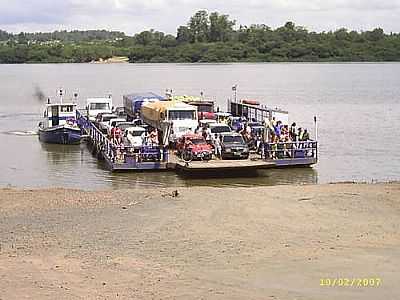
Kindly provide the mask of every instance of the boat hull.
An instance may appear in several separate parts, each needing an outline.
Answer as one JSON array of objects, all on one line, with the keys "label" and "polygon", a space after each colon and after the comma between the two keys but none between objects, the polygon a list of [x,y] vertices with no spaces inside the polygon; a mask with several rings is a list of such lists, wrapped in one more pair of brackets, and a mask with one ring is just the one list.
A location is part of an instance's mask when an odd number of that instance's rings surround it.
[{"label": "boat hull", "polygon": [[69,144],[67,145],[75,144],[79,144],[81,139],[81,132],[79,128],[72,128],[61,126],[53,127],[44,129],[39,127],[39,139],[41,142],[55,144]]}]

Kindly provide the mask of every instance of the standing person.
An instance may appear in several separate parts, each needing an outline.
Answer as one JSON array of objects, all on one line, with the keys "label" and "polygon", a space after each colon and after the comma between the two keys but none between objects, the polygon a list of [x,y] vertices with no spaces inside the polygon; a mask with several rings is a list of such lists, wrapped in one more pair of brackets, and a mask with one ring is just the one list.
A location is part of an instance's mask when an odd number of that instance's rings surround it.
[{"label": "standing person", "polygon": [[221,139],[220,141],[221,135],[219,138],[217,134],[215,134],[214,145],[215,156],[219,158],[221,158],[222,147],[221,146]]},{"label": "standing person", "polygon": [[307,129],[304,129],[303,135],[302,136],[302,140],[304,141],[308,141],[310,138],[310,136]]},{"label": "standing person", "polygon": [[297,137],[296,130],[296,124],[294,121],[291,126],[289,131],[290,137],[292,141],[296,141]]},{"label": "standing person", "polygon": [[281,122],[282,121],[277,121],[275,126],[274,124],[274,127],[275,135],[279,138],[281,134],[282,129]]},{"label": "standing person", "polygon": [[210,128],[207,128],[206,131],[206,138],[205,138],[207,143],[211,144],[212,140],[212,133]]},{"label": "standing person", "polygon": [[297,138],[298,146],[299,149],[303,147],[303,143],[301,142],[303,138],[303,132],[302,128],[299,127],[298,130]]},{"label": "standing person", "polygon": [[207,131],[205,126],[203,126],[202,131],[202,135],[205,140],[207,140]]},{"label": "standing person", "polygon": [[301,141],[303,138],[303,130],[300,126],[298,129],[298,134],[297,135],[298,141]]},{"label": "standing person", "polygon": [[158,132],[156,128],[155,128],[151,131],[150,136],[151,147],[152,146],[154,146],[158,144]]},{"label": "standing person", "polygon": [[271,121],[271,124],[274,128],[276,125],[276,119],[274,116]]}]

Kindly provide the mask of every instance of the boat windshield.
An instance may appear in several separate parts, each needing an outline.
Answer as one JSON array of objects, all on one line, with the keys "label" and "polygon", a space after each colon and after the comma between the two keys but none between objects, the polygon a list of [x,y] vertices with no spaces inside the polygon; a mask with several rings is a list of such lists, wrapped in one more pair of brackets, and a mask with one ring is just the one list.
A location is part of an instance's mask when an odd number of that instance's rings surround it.
[{"label": "boat windshield", "polygon": [[171,120],[194,120],[196,119],[195,112],[194,110],[179,110],[173,111],[173,110],[168,112],[168,119]]},{"label": "boat windshield", "polygon": [[110,107],[109,103],[90,103],[89,109],[92,110],[109,110],[110,108]]},{"label": "boat windshield", "polygon": [[73,106],[71,105],[62,105],[61,107],[60,105],[60,110],[62,113],[69,112],[73,112]]},{"label": "boat windshield", "polygon": [[242,137],[240,136],[235,136],[227,135],[229,136],[224,136],[223,138],[223,142],[226,143],[239,143],[244,144],[244,141]]}]

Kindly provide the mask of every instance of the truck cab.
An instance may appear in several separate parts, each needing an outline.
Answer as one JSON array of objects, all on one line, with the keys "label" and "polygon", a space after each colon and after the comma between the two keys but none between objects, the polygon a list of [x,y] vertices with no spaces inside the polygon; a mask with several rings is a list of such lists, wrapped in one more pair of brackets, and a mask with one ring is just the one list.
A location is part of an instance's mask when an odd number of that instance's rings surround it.
[{"label": "truck cab", "polygon": [[86,108],[87,112],[87,116],[90,121],[95,121],[96,117],[99,113],[112,113],[112,99],[113,98],[110,97],[106,98],[88,98],[87,101]]},{"label": "truck cab", "polygon": [[187,133],[194,132],[198,125],[198,115],[196,107],[183,103],[177,103],[174,107],[170,107],[166,112],[166,120],[172,123],[172,130],[173,132],[171,136],[172,140],[175,140],[183,135]]}]

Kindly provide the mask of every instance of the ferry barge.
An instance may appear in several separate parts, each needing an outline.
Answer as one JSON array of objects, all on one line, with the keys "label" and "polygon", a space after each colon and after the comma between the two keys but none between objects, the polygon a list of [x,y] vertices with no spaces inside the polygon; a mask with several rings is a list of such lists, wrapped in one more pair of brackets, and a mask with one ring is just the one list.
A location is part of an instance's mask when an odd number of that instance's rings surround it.
[{"label": "ferry barge", "polygon": [[[77,111],[77,117],[79,125],[87,136],[94,152],[105,161],[108,168],[113,171],[167,170],[180,172],[187,175],[210,174],[222,173],[228,176],[233,173],[256,171],[260,169],[302,166],[311,166],[318,161],[318,144],[316,139],[299,142],[275,143],[268,135],[268,126],[273,119],[279,119],[288,124],[288,112],[277,109],[272,109],[252,103],[228,101],[228,111],[227,116],[244,118],[253,122],[260,122],[265,127],[261,150],[257,152],[253,151],[248,159],[234,160],[221,159],[201,160],[186,160],[179,156],[172,146],[177,139],[189,131],[193,131],[198,117],[196,107],[185,104],[166,100],[154,94],[146,94],[142,97],[136,94],[124,98],[125,104],[129,106],[128,116],[133,119],[137,117],[156,133],[157,142],[149,145],[144,145],[137,149],[128,144],[119,144],[111,137],[103,132],[85,115],[85,111]],[[229,117],[220,119],[228,121]]]}]

